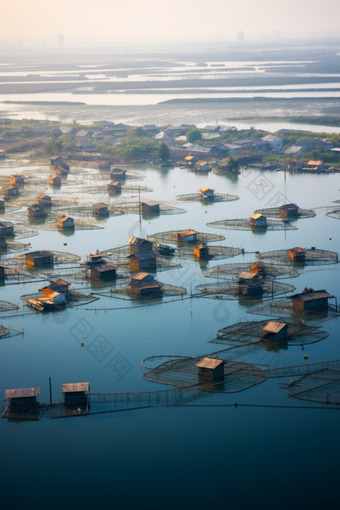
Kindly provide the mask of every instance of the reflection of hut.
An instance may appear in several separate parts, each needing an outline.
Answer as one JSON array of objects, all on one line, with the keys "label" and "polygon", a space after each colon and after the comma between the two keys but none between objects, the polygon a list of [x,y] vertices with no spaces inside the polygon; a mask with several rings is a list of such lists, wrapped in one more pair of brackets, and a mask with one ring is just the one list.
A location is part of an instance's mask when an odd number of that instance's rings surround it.
[{"label": "reflection of hut", "polygon": [[52,205],[52,201],[50,196],[45,194],[44,194],[37,196],[37,202],[45,208],[50,208]]},{"label": "reflection of hut", "polygon": [[90,389],[90,384],[87,382],[83,383],[63,384],[61,386],[61,391],[64,395],[64,402],[65,406],[86,406],[88,403],[88,395],[84,392],[88,392]]},{"label": "reflection of hut", "polygon": [[259,213],[255,214],[249,218],[249,226],[252,228],[266,228],[267,226],[267,220],[265,216]]},{"label": "reflection of hut", "polygon": [[130,259],[130,265],[131,269],[138,270],[147,270],[151,271],[156,270],[157,264],[157,257],[154,252],[150,250],[151,251],[146,251],[136,252],[128,256]]},{"label": "reflection of hut", "polygon": [[288,332],[288,328],[287,324],[273,321],[272,321],[267,323],[267,324],[263,329],[263,338],[274,342],[281,342],[287,339]]},{"label": "reflection of hut", "polygon": [[142,238],[135,237],[131,237],[128,242],[129,242],[130,246],[130,254],[132,254],[138,252],[147,251],[151,251],[153,246],[152,247],[152,242]]},{"label": "reflection of hut", "polygon": [[13,236],[14,234],[14,226],[12,223],[4,221],[0,221],[0,235],[5,236]]},{"label": "reflection of hut", "polygon": [[49,183],[53,186],[60,186],[61,184],[61,180],[59,176],[58,175],[54,175],[49,177]]},{"label": "reflection of hut", "polygon": [[37,203],[27,208],[29,218],[36,218],[43,217],[45,216],[45,212],[43,206],[38,203]]},{"label": "reflection of hut", "polygon": [[147,273],[139,273],[132,277],[130,286],[129,287],[129,293],[137,297],[158,297],[162,295],[162,285],[155,280],[153,276]]},{"label": "reflection of hut", "polygon": [[111,171],[110,175],[111,179],[119,181],[124,181],[126,178],[126,170],[121,169],[117,168],[113,168]]},{"label": "reflection of hut", "polygon": [[281,218],[298,218],[299,207],[295,204],[291,203],[292,204],[285,204],[280,207],[280,214]]},{"label": "reflection of hut", "polygon": [[15,413],[26,413],[28,414],[37,408],[38,406],[36,398],[40,393],[40,388],[23,388],[20,389],[5,390],[5,399],[9,399],[9,411]]},{"label": "reflection of hut", "polygon": [[26,254],[26,262],[27,266],[32,267],[49,267],[53,266],[54,260],[54,256],[52,252],[43,250],[32,252]]},{"label": "reflection of hut", "polygon": [[200,192],[200,198],[203,199],[214,199],[214,190],[206,187],[205,188],[201,188],[197,190]]},{"label": "reflection of hut", "polygon": [[74,230],[74,219],[70,217],[66,216],[63,217],[58,219],[57,222],[57,227],[64,230]]},{"label": "reflection of hut", "polygon": [[56,166],[55,168],[55,172],[57,175],[65,177],[66,176],[69,174],[69,170],[62,166]]},{"label": "reflection of hut", "polygon": [[215,380],[224,378],[224,360],[217,358],[204,358],[195,365],[198,367],[198,374],[199,378],[211,380]]},{"label": "reflection of hut", "polygon": [[209,250],[207,246],[203,243],[200,244],[194,247],[194,256],[200,259],[208,259],[209,257]]},{"label": "reflection of hut", "polygon": [[98,203],[93,205],[93,213],[98,216],[108,216],[109,212],[108,206],[102,203]]},{"label": "reflection of hut", "polygon": [[328,299],[334,297],[324,290],[320,290],[318,291],[313,291],[305,292],[292,296],[292,302],[294,310],[306,311],[328,310]]},{"label": "reflection of hut", "polygon": [[18,196],[19,194],[19,190],[18,186],[10,185],[3,187],[3,192],[4,196],[8,196],[9,197],[14,196]]},{"label": "reflection of hut", "polygon": [[145,202],[142,202],[141,205],[141,209],[142,213],[147,214],[159,214],[160,212],[160,205],[158,204],[153,204]]},{"label": "reflection of hut", "polygon": [[299,263],[304,263],[305,261],[305,251],[302,249],[298,247],[293,248],[295,249],[290,250],[288,257],[292,262]]},{"label": "reflection of hut", "polygon": [[0,235],[0,249],[2,250],[6,250],[7,248],[7,244],[5,239],[3,235]]},{"label": "reflection of hut", "polygon": [[90,275],[91,279],[101,281],[110,281],[116,279],[116,272],[117,266],[116,266],[112,264],[108,263],[106,264],[97,264],[93,266],[90,267]]},{"label": "reflection of hut", "polygon": [[24,176],[19,174],[20,175],[14,175],[10,176],[10,181],[9,181],[11,185],[16,184],[24,184]]},{"label": "reflection of hut", "polygon": [[238,275],[239,280],[238,285],[239,293],[245,295],[250,296],[254,296],[261,295],[263,290],[262,285],[260,278],[257,274],[249,272],[243,272]]},{"label": "reflection of hut", "polygon": [[5,211],[5,200],[0,199],[0,210],[1,212]]},{"label": "reflection of hut", "polygon": [[121,183],[120,183],[117,181],[111,181],[107,186],[109,194],[110,193],[121,193]]},{"label": "reflection of hut", "polygon": [[197,240],[197,234],[198,232],[194,230],[188,229],[188,230],[177,232],[176,233],[176,240],[179,242],[196,242]]}]

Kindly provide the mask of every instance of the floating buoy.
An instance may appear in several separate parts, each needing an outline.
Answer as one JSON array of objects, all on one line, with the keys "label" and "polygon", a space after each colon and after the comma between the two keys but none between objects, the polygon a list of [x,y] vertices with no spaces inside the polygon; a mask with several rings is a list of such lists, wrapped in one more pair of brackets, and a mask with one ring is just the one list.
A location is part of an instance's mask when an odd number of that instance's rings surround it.
[{"label": "floating buoy", "polygon": [[63,243],[64,246],[67,246],[67,243]]},{"label": "floating buoy", "polygon": [[332,240],[332,238],[329,238],[329,240]]},{"label": "floating buoy", "polygon": [[80,342],[80,346],[83,347],[84,347],[84,343],[82,342]]},{"label": "floating buoy", "polygon": [[308,359],[308,355],[304,355],[304,359],[307,360]]},{"label": "floating buoy", "polygon": [[207,213],[207,211],[204,212]]}]

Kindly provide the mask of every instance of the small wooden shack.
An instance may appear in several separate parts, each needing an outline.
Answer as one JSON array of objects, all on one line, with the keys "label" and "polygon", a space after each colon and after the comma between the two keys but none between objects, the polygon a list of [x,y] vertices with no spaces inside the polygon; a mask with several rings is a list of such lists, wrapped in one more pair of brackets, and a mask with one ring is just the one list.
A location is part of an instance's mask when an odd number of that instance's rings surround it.
[{"label": "small wooden shack", "polygon": [[69,170],[64,167],[64,166],[59,165],[55,167],[55,173],[58,175],[62,177],[66,177],[69,173]]},{"label": "small wooden shack", "polygon": [[188,167],[194,167],[198,160],[197,158],[189,154],[189,155],[184,158],[184,161]]},{"label": "small wooden shack", "polygon": [[200,192],[200,198],[204,200],[213,200],[214,198],[214,189],[212,189],[205,187],[206,188],[201,188],[197,190]]},{"label": "small wooden shack", "polygon": [[0,158],[5,158],[6,156],[6,151],[2,149],[0,149]]},{"label": "small wooden shack", "polygon": [[290,204],[285,204],[280,207],[280,217],[289,219],[290,218],[295,219],[293,218],[298,218],[299,212],[299,208],[296,204],[292,203]]},{"label": "small wooden shack", "polygon": [[198,373],[199,379],[216,380],[224,378],[224,360],[219,359],[218,357],[212,358],[205,357],[195,365],[198,367]]},{"label": "small wooden shack", "polygon": [[194,247],[194,256],[198,258],[199,259],[209,259],[209,250],[207,246],[203,243],[200,243],[200,244]]},{"label": "small wooden shack", "polygon": [[11,175],[10,178],[9,182],[11,185],[16,184],[24,184],[25,180],[24,176],[19,174],[15,174],[17,175]]},{"label": "small wooden shack", "polygon": [[14,196],[18,196],[20,192],[18,186],[10,185],[8,185],[3,187],[3,192],[4,196],[10,197]]},{"label": "small wooden shack", "polygon": [[74,230],[74,220],[73,218],[68,216],[66,216],[59,218],[57,221],[57,225],[58,229],[67,230]]},{"label": "small wooden shack", "polygon": [[93,205],[93,211],[94,215],[98,216],[105,217],[109,215],[109,210],[108,206],[103,203],[97,203]]},{"label": "small wooden shack", "polygon": [[42,206],[45,208],[50,208],[52,205],[52,200],[50,196],[45,194],[44,194],[37,196],[37,202]]},{"label": "small wooden shack", "polygon": [[99,170],[110,170],[111,164],[112,166],[112,161],[101,161],[98,166],[99,168]]},{"label": "small wooden shack", "polygon": [[33,412],[38,408],[38,404],[36,400],[40,393],[40,388],[36,387],[37,388],[27,388],[17,389],[5,390],[5,399],[9,401],[8,409],[10,413],[28,415]]},{"label": "small wooden shack", "polygon": [[46,216],[45,210],[44,210],[43,206],[38,203],[32,205],[27,208],[28,216],[30,218],[42,218]]},{"label": "small wooden shack", "polygon": [[97,251],[98,252],[91,254],[93,253],[86,255],[86,260],[85,264],[88,266],[105,263],[105,261],[101,252]]},{"label": "small wooden shack", "polygon": [[90,277],[92,280],[103,281],[111,281],[116,279],[116,276],[117,266],[110,263],[105,263],[107,264],[97,264],[90,267]]},{"label": "small wooden shack", "polygon": [[55,167],[55,168],[59,166],[62,167],[68,171],[69,171],[69,165],[63,161],[65,160],[60,156],[53,156],[51,159],[51,165]]},{"label": "small wooden shack", "polygon": [[61,180],[59,176],[58,175],[54,175],[49,177],[49,184],[51,184],[53,186],[60,186],[61,184]]},{"label": "small wooden shack", "polygon": [[7,243],[5,237],[2,235],[0,235],[0,250],[6,250],[7,248]]},{"label": "small wooden shack", "polygon": [[83,383],[79,383],[61,384],[61,391],[64,396],[64,402],[65,406],[73,406],[77,407],[82,406],[88,406],[88,395],[86,394],[90,389],[90,384],[87,382]]},{"label": "small wooden shack", "polygon": [[4,221],[0,221],[0,235],[7,237],[11,237],[14,236],[14,225],[10,222]]},{"label": "small wooden shack", "polygon": [[109,193],[113,193],[117,194],[121,193],[121,183],[117,181],[111,181],[111,182],[107,184],[108,191]]},{"label": "small wooden shack", "polygon": [[176,232],[176,238],[177,242],[189,242],[187,243],[193,242],[197,242],[197,236],[198,232],[194,230],[190,229],[187,230]]},{"label": "small wooden shack", "polygon": [[264,263],[260,262],[256,262],[250,265],[250,272],[255,274],[259,276],[260,277],[265,277],[266,275],[266,267]]},{"label": "small wooden shack", "polygon": [[262,338],[266,340],[269,340],[275,342],[283,342],[287,340],[288,332],[288,328],[287,324],[275,321],[269,321],[263,329],[263,333]]},{"label": "small wooden shack", "polygon": [[196,161],[195,168],[196,172],[208,172],[212,169],[211,168],[208,162],[204,161],[198,161],[197,163]]},{"label": "small wooden shack", "polygon": [[5,200],[1,199],[0,200],[0,212],[4,212],[5,210]]},{"label": "small wooden shack", "polygon": [[121,169],[117,168],[113,168],[111,171],[110,176],[112,180],[121,181],[125,181],[126,177],[126,170]]},{"label": "small wooden shack", "polygon": [[149,241],[146,239],[135,237],[131,237],[128,242],[129,242],[130,248],[129,247],[130,254],[132,254],[138,252],[148,251],[152,251],[153,246],[151,241]]},{"label": "small wooden shack", "polygon": [[293,263],[297,263],[301,264],[305,263],[306,254],[304,250],[302,248],[296,247],[291,250],[290,251],[288,257]]},{"label": "small wooden shack", "polygon": [[51,283],[43,289],[51,292],[49,293],[55,293],[53,292],[59,293],[64,295],[67,301],[70,297],[70,284],[67,282],[61,279],[57,280],[51,281]]},{"label": "small wooden shack", "polygon": [[267,226],[267,220],[265,216],[259,213],[252,215],[249,219],[249,226],[252,228],[257,228],[259,229],[268,227]]},{"label": "small wooden shack", "polygon": [[155,204],[147,202],[142,202],[141,205],[141,212],[144,214],[159,214],[160,212],[160,204]]},{"label": "small wooden shack", "polygon": [[157,267],[157,257],[155,253],[151,250],[147,251],[142,251],[133,253],[128,256],[130,259],[130,265],[131,269],[141,271],[147,270],[150,271],[155,271]]},{"label": "small wooden shack", "polygon": [[49,267],[53,266],[54,260],[54,256],[52,252],[43,250],[32,252],[26,254],[26,265],[30,267]]},{"label": "small wooden shack", "polygon": [[248,296],[257,296],[262,294],[263,288],[261,280],[258,274],[253,273],[249,272],[243,272],[238,275],[238,287],[239,293]]},{"label": "small wooden shack", "polygon": [[318,291],[313,291],[305,292],[298,294],[292,296],[292,304],[294,310],[303,311],[323,311],[328,309],[328,299],[335,297],[324,290],[320,290]]},{"label": "small wooden shack", "polygon": [[162,284],[156,281],[153,276],[147,273],[142,272],[132,276],[131,283],[128,288],[131,295],[136,297],[145,298],[151,298],[158,297],[162,296]]}]

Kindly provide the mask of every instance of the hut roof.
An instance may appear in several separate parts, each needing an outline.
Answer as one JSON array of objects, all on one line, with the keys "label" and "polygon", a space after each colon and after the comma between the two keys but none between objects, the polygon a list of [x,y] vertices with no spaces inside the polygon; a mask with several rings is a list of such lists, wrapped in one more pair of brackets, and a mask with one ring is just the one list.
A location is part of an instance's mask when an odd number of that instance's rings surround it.
[{"label": "hut roof", "polygon": [[114,269],[117,269],[117,266],[113,264],[109,263],[105,264],[102,264],[96,265],[92,268],[95,269],[97,271],[102,273],[110,271]]},{"label": "hut roof", "polygon": [[214,189],[206,187],[204,188],[197,189],[199,190],[197,191],[203,192],[210,191],[214,191]]},{"label": "hut roof", "polygon": [[126,170],[117,168],[113,168],[111,171],[111,173],[119,175],[122,175],[126,173]]},{"label": "hut roof", "polygon": [[268,332],[277,333],[287,326],[285,323],[276,322],[274,321],[270,321],[272,322],[268,322],[266,326],[263,329],[263,330]]},{"label": "hut roof", "polygon": [[304,301],[309,301],[322,298],[331,298],[335,297],[327,292],[328,291],[322,290],[318,290],[320,291],[305,292],[298,294],[296,294],[292,296],[293,298],[298,297],[299,297]]},{"label": "hut roof", "polygon": [[258,277],[257,273],[249,272],[243,271],[245,272],[241,272],[238,276],[238,278],[245,280],[250,280],[254,278]]},{"label": "hut roof", "polygon": [[195,234],[199,233],[198,232],[194,230],[190,229],[186,230],[177,232],[182,236],[187,236]]},{"label": "hut roof", "polygon": [[43,200],[47,200],[50,201],[51,199],[51,197],[50,196],[45,194],[42,194],[38,196],[37,199]]},{"label": "hut roof", "polygon": [[152,241],[148,241],[147,239],[136,237],[131,237],[128,242],[129,242],[130,245],[139,246],[146,242],[150,243]]},{"label": "hut roof", "polygon": [[97,203],[93,205],[93,207],[102,208],[106,207],[108,206],[103,203]]},{"label": "hut roof", "polygon": [[112,181],[108,184],[111,185],[117,186],[117,185],[121,186],[121,183],[117,181]]},{"label": "hut roof", "polygon": [[285,204],[280,207],[281,210],[298,209],[299,209],[299,206],[297,204],[291,203],[289,204]]},{"label": "hut roof", "polygon": [[206,249],[207,247],[204,243],[201,243],[195,247],[198,249]]},{"label": "hut roof", "polygon": [[40,204],[36,203],[34,204],[33,204],[27,208],[27,210],[31,210],[35,211],[40,210],[44,210],[42,206]]},{"label": "hut roof", "polygon": [[154,279],[153,275],[151,275],[148,273],[142,272],[140,272],[138,273],[131,278],[134,280],[139,281],[143,281],[145,278],[150,277],[153,279]]},{"label": "hut roof", "polygon": [[260,213],[257,213],[253,215],[252,214],[251,219],[256,219],[254,220],[261,218],[261,217],[265,218],[265,217],[264,215]]},{"label": "hut roof", "polygon": [[19,389],[5,390],[5,399],[14,398],[21,398],[34,397],[39,396],[40,392],[40,387],[35,387],[37,388],[25,388]]},{"label": "hut roof", "polygon": [[195,156],[189,155],[185,157],[185,160],[190,161],[193,159],[198,159],[194,157]]},{"label": "hut roof", "polygon": [[298,247],[296,247],[291,250],[292,252],[301,253],[305,253],[305,252],[302,248]]},{"label": "hut roof", "polygon": [[322,161],[320,160],[310,160],[308,163],[308,165],[313,166],[318,166],[322,165]]},{"label": "hut roof", "polygon": [[44,250],[39,250],[41,251],[36,251],[27,253],[26,255],[30,255],[36,257],[44,257],[48,256],[48,257],[53,255],[54,254],[50,251]]},{"label": "hut roof", "polygon": [[83,382],[85,383],[76,383],[62,384],[61,387],[61,391],[62,393],[75,392],[82,392],[89,391],[90,389],[90,384],[87,382]]},{"label": "hut roof", "polygon": [[71,219],[69,220],[73,220],[74,219],[68,216],[63,216],[65,217],[58,218],[58,221],[65,221]]},{"label": "hut roof", "polygon": [[154,252],[150,250],[142,252],[136,252],[128,256],[128,258],[135,256],[138,260],[142,260],[155,259],[157,258],[156,254]]},{"label": "hut roof", "polygon": [[195,365],[198,367],[203,368],[214,369],[216,368],[223,363],[224,363],[224,361],[218,358],[203,358],[203,359]]}]

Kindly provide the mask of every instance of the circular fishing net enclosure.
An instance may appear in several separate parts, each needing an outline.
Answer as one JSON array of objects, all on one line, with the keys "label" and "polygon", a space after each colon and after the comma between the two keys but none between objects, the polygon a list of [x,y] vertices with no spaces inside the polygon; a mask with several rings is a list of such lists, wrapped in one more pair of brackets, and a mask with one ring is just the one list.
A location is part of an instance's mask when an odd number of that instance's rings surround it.
[{"label": "circular fishing net enclosure", "polygon": [[340,220],[340,208],[338,209],[336,208],[326,213],[326,216],[339,220]]},{"label": "circular fishing net enclosure", "polygon": [[[108,250],[100,251],[104,258],[108,262],[117,265],[119,270],[129,273],[136,271],[135,269],[131,268],[131,265],[129,257],[130,253],[130,245],[123,245]],[[157,256],[156,265],[157,271],[162,271],[169,270],[181,267],[180,263],[176,262],[171,262],[163,257]]]},{"label": "circular fishing net enclosure", "polygon": [[6,312],[19,309],[19,306],[13,303],[6,301],[0,300],[0,313]]},{"label": "circular fishing net enclosure", "polygon": [[284,212],[283,214],[281,207],[276,207],[272,208],[269,208],[259,209],[253,212],[265,215],[266,217],[281,218],[287,219],[291,221],[292,220],[300,219],[305,218],[310,218],[315,216],[316,214],[314,210],[297,208],[296,212],[296,216],[284,216]]},{"label": "circular fishing net enclosure", "polygon": [[320,265],[333,264],[338,262],[338,253],[336,252],[321,249],[311,248],[304,248],[294,247],[296,248],[278,250],[269,252],[260,253],[256,256],[268,264],[284,264],[289,263],[299,265]]},{"label": "circular fishing net enclosure", "polygon": [[177,248],[178,252],[178,257],[181,258],[196,260],[204,261],[209,260],[216,260],[229,258],[234,257],[242,253],[242,249],[238,248],[223,246],[209,246],[207,256],[199,256],[195,255],[193,246],[184,245]]},{"label": "circular fishing net enclosure", "polygon": [[161,286],[161,294],[153,296],[152,295],[148,296],[137,296],[132,293],[129,285],[125,287],[119,288],[113,288],[107,293],[101,293],[101,295],[105,295],[113,297],[113,295],[119,297],[127,298],[133,300],[149,300],[160,299],[164,297],[182,296],[186,294],[187,292],[186,288],[162,283]]},{"label": "circular fishing net enclosure", "polygon": [[[167,231],[148,236],[148,240],[154,242],[159,243],[168,242],[177,244],[177,239],[176,234],[182,231]],[[189,241],[192,245],[194,244],[218,241],[224,240],[225,236],[208,233],[204,233],[197,232],[195,241]],[[185,244],[181,240],[180,244]]]},{"label": "circular fishing net enclosure", "polygon": [[273,280],[269,281],[262,281],[261,288],[257,293],[252,293],[246,294],[239,289],[239,284],[236,282],[224,281],[195,286],[195,290],[206,297],[232,299],[253,299],[270,298],[274,296],[291,292],[295,290],[295,286],[287,283],[279,282]]},{"label": "circular fishing net enclosure", "polygon": [[289,396],[297,399],[327,404],[340,404],[340,370],[326,368],[307,375],[305,375],[294,382],[291,382],[287,388],[287,392]]},{"label": "circular fishing net enclosure", "polygon": [[166,215],[181,214],[186,213],[186,210],[177,207],[168,203],[160,201],[152,200],[147,199],[147,206],[144,205],[145,201],[146,200],[141,197],[140,201],[134,197],[125,199],[124,201],[120,201],[114,204],[111,208],[112,211],[115,212],[123,211],[125,213],[132,213],[141,214],[144,216],[151,216]]},{"label": "circular fishing net enclosure", "polygon": [[[304,324],[295,324],[291,322],[284,321],[280,318],[273,321],[264,320],[258,321],[242,322],[223,328],[219,330],[215,339],[209,341],[209,343],[213,343],[226,345],[234,347],[248,345],[255,343],[274,344],[289,343],[289,345],[305,345],[315,343],[328,337],[329,335],[319,327],[313,326],[308,326]],[[269,335],[264,328],[268,328],[279,332]],[[283,325],[283,334],[280,335],[279,329]]]},{"label": "circular fishing net enclosure", "polygon": [[262,303],[257,306],[250,309],[246,312],[250,314],[272,316],[276,317],[278,316],[288,318],[300,317],[304,320],[318,320],[340,316],[340,309],[335,307],[333,304],[328,303],[328,309],[323,311],[317,310],[312,310],[300,311],[293,308],[292,300],[289,298],[285,298],[281,299],[275,299],[268,302]]},{"label": "circular fishing net enclosure", "polygon": [[[52,266],[64,265],[74,265],[78,266],[81,259],[81,257],[77,255],[67,252],[63,252],[52,250],[47,253],[53,255],[53,262]],[[22,269],[26,268],[26,254],[18,256],[3,259],[5,264],[5,265],[10,267],[14,266]],[[44,266],[32,266],[30,270],[36,270],[40,271],[44,269]],[[51,270],[47,268],[50,268],[50,264],[45,269],[46,270]]]},{"label": "circular fishing net enclosure", "polygon": [[209,223],[207,223],[207,226],[214,228],[228,229],[237,230],[243,230],[257,232],[261,232],[283,230],[297,230],[297,228],[289,223],[290,222],[267,219],[267,223],[266,227],[253,227],[249,225],[249,219],[247,218],[245,219],[239,219],[221,220]]},{"label": "circular fishing net enclosure", "polygon": [[10,331],[9,329],[1,325],[0,326],[0,338],[2,338],[9,335]]},{"label": "circular fishing net enclosure", "polygon": [[243,272],[253,272],[262,276],[268,279],[283,279],[297,277],[299,274],[298,270],[291,267],[287,267],[282,265],[259,262],[253,262],[255,263],[229,264],[217,266],[203,272],[204,277],[228,279],[233,280],[237,279],[238,275]]},{"label": "circular fishing net enclosure", "polygon": [[197,364],[202,360],[202,357],[191,358],[179,358],[174,361],[164,363],[142,375],[143,379],[153,382],[178,387],[193,387],[205,391],[221,393],[232,393],[242,391],[263,382],[267,379],[268,375],[265,371],[255,365],[232,361],[228,360],[224,360],[224,377],[220,379],[212,381],[202,379],[199,375]]},{"label": "circular fishing net enclosure", "polygon": [[213,197],[207,198],[203,198],[200,193],[195,193],[191,194],[185,194],[176,196],[177,201],[201,201],[202,203],[219,202],[225,202],[234,201],[239,199],[239,196],[235,195],[219,193],[214,193]]}]

